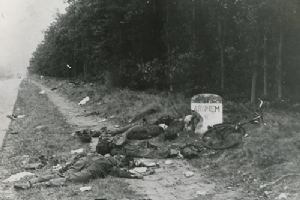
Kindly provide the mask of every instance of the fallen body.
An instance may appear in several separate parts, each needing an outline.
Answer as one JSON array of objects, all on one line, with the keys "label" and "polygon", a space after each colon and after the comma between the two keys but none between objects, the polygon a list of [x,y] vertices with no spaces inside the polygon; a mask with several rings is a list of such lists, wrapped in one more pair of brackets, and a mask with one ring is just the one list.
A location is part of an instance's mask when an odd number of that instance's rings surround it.
[{"label": "fallen body", "polygon": [[80,157],[80,156],[75,157],[64,167],[59,171],[60,173],[50,173],[42,175],[42,176],[30,179],[27,183],[18,183],[14,185],[14,189],[28,189],[35,186],[60,186],[64,185],[68,182],[75,182],[84,183],[97,178],[104,178],[109,175],[122,178],[126,178],[139,179],[143,176],[130,173],[126,167],[128,164],[128,160],[123,156],[110,156],[106,157],[99,155],[94,154],[92,155]]}]

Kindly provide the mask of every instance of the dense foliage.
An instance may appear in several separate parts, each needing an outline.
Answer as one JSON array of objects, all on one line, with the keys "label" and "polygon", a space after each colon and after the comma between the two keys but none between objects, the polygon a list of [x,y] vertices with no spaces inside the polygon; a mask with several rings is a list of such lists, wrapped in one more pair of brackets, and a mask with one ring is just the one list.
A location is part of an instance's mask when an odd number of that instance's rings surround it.
[{"label": "dense foliage", "polygon": [[35,51],[31,60],[29,69],[35,73],[52,76],[71,77],[79,77],[100,80],[108,84],[136,89],[146,89],[151,88],[175,91],[183,91],[188,93],[213,92],[250,97],[254,100],[256,95],[280,98],[286,98],[296,97],[300,86],[300,82],[298,78],[300,74],[300,3],[295,0],[68,0],[68,6],[65,14],[58,14],[56,21],[51,24],[45,33],[45,38]]}]

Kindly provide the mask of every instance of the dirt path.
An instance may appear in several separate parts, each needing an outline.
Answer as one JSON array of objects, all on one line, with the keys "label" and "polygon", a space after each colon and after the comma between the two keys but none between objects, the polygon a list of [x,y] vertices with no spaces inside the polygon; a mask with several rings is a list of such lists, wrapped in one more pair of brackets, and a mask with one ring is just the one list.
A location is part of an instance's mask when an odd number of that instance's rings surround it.
[{"label": "dirt path", "polygon": [[[152,200],[188,200],[195,199],[228,200],[241,199],[241,191],[233,191],[222,188],[222,184],[217,183],[209,180],[203,176],[201,172],[197,169],[191,166],[187,161],[183,160],[169,160],[173,163],[167,165],[163,159],[158,161],[160,167],[154,172],[157,172],[153,175],[145,177],[144,180],[129,180],[132,189],[134,189],[140,193],[145,195],[145,199],[149,198]],[[190,177],[186,177],[184,173],[193,171],[194,175]]]},{"label": "dirt path", "polygon": [[104,126],[110,127],[112,125],[111,124],[107,122],[103,122],[103,118],[100,118],[96,116],[84,116],[87,114],[84,109],[84,106],[82,107],[75,103],[70,101],[66,98],[53,91],[49,88],[43,85],[36,81],[31,80],[34,84],[41,88],[41,91],[44,90],[49,99],[57,106],[60,111],[65,117],[68,123],[74,127],[75,129],[92,128],[96,129],[100,128]]},{"label": "dirt path", "polygon": [[[164,160],[156,160],[160,166],[154,175],[148,176],[143,180],[126,180],[130,184],[130,188],[146,198],[143,199],[160,200],[181,200],[204,199],[217,200],[252,199],[256,198],[251,198],[243,197],[244,195],[240,190],[231,190],[224,187],[224,184],[209,181],[198,169],[192,166],[186,160],[171,160],[172,164],[166,164]],[[104,126],[113,127],[108,121],[104,122],[101,122],[102,119],[94,116],[85,117],[84,107],[81,107],[73,102],[71,102],[54,91],[52,91],[45,86],[35,81],[31,81],[43,90],[50,100],[57,106],[60,111],[66,118],[68,122],[75,128],[81,129],[82,128],[100,128]],[[193,172],[193,176],[189,177],[185,176],[185,172]]]}]

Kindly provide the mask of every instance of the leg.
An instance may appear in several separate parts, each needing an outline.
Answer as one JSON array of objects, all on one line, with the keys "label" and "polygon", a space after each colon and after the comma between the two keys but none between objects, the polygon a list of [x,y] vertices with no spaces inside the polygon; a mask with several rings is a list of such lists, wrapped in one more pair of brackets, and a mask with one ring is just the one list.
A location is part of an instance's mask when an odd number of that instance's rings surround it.
[{"label": "leg", "polygon": [[[47,174],[49,175],[44,175],[39,177],[33,178],[28,181],[24,183],[18,183],[14,184],[14,188],[17,189],[29,189],[29,188],[38,186],[42,185],[46,185],[52,182],[52,180],[55,180],[61,178],[56,174]],[[55,181],[54,182],[55,184]]]},{"label": "leg", "polygon": [[91,173],[87,170],[82,170],[82,171],[74,173],[69,173],[66,177],[67,181],[81,183],[85,183],[95,178],[92,173]]},{"label": "leg", "polygon": [[47,174],[49,175],[45,175],[35,178],[29,180],[29,181],[32,185],[35,184],[39,183],[46,182],[52,179],[58,178],[60,177],[56,174]]}]

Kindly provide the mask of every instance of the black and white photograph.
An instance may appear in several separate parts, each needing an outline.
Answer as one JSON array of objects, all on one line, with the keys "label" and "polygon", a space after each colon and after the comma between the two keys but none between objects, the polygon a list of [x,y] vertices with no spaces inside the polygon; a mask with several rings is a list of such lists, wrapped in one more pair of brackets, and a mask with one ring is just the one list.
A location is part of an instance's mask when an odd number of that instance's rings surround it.
[{"label": "black and white photograph", "polygon": [[300,1],[296,0],[0,0],[0,200],[300,200]]}]

